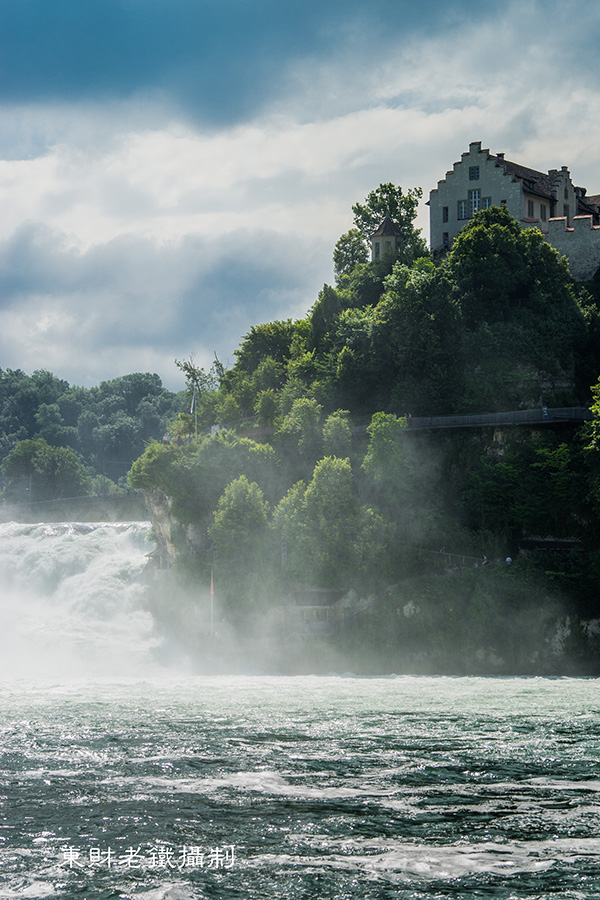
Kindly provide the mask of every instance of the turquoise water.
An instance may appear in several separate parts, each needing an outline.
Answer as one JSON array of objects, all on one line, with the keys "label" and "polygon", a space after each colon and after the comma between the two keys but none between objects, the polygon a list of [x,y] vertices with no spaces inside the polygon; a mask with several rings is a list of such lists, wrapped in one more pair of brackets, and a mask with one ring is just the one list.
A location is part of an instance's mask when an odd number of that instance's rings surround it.
[{"label": "turquoise water", "polygon": [[4,679],[0,691],[0,897],[131,898],[186,900],[190,898],[534,898],[600,898],[600,705],[597,679],[548,679],[289,677],[176,677],[156,674],[142,678]]}]

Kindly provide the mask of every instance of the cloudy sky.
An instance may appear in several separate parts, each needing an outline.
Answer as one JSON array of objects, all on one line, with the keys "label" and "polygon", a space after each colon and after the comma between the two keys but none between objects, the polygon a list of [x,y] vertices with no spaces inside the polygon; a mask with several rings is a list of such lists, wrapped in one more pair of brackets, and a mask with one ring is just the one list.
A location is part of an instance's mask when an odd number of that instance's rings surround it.
[{"label": "cloudy sky", "polygon": [[[337,238],[352,226],[351,206],[383,181],[424,189],[424,198],[472,141],[536,169],[568,165],[576,183],[600,193],[600,70],[597,64],[600,12],[597,0],[444,0],[131,0],[0,0],[0,368],[49,369],[72,383],[88,386],[132,371],[157,371],[171,390],[184,386],[173,361],[194,355],[198,364],[210,366],[214,353],[231,366],[235,347],[252,324],[306,314],[323,283],[333,281],[331,254]],[[417,222],[429,235],[425,205]]]}]

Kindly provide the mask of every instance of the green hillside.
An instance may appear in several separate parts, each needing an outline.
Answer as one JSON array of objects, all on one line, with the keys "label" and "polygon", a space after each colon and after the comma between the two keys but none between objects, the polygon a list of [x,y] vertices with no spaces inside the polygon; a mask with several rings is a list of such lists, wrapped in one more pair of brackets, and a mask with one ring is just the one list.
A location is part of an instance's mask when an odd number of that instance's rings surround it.
[{"label": "green hillside", "polygon": [[[399,253],[367,263],[360,204],[355,207],[356,227],[335,245],[336,285],[325,285],[305,319],[256,324],[240,343],[234,367],[225,372],[217,362],[210,373],[180,361],[196,411],[173,422],[171,442],[151,444],[132,468],[129,479],[168,511],[179,580],[206,584],[211,568],[218,579],[220,611],[228,623],[244,633],[253,622],[267,622],[300,591],[351,593],[370,600],[370,612],[345,616],[328,634],[323,659],[374,659],[388,671],[403,648],[419,646],[427,665],[456,668],[437,646],[445,633],[468,666],[504,670],[553,669],[550,632],[569,617],[561,652],[569,645],[570,666],[596,667],[597,653],[589,622],[600,616],[597,421],[562,420],[541,412],[543,408],[590,407],[597,398],[600,352],[596,285],[574,285],[566,264],[535,229],[523,230],[503,207],[480,212],[465,228],[444,261],[431,262],[413,225],[415,198],[396,190],[395,199],[410,209],[396,219],[404,239]],[[437,428],[411,428],[423,417],[533,410],[541,411],[536,423]],[[534,626],[541,629],[518,654],[513,643]]]}]

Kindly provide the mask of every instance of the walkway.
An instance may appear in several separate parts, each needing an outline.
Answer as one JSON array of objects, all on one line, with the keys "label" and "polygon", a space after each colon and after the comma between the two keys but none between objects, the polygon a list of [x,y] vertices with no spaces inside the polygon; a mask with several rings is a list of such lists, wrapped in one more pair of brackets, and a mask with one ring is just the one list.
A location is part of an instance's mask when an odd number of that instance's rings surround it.
[{"label": "walkway", "polygon": [[542,407],[534,409],[472,415],[439,416],[427,417],[409,417],[406,422],[411,429],[427,429],[493,427],[503,425],[541,425],[566,424],[579,425],[586,421],[591,420],[592,415],[589,409],[585,407],[573,407],[559,408]]}]

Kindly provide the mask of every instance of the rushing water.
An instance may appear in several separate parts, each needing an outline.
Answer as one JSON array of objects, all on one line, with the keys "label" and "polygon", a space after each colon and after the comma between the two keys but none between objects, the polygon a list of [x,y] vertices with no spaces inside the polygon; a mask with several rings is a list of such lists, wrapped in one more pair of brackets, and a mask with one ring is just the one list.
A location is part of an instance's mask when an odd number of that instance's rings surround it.
[{"label": "rushing water", "polygon": [[366,678],[339,675],[294,677],[185,675],[159,668],[152,655],[158,641],[151,618],[141,607],[140,576],[147,547],[141,529],[126,527],[4,526],[0,534],[0,574],[3,580],[3,677],[0,683],[0,898],[139,898],[145,900],[324,898],[581,898],[600,897],[600,703],[596,679]]},{"label": "rushing water", "polygon": [[191,677],[4,683],[2,690],[2,822],[0,864],[2,898],[51,896],[81,898],[420,898],[430,897],[581,898],[600,896],[599,790],[600,738],[597,682],[593,680],[301,677]]},{"label": "rushing water", "polygon": [[143,607],[144,572],[152,546],[148,541],[149,523],[86,524],[78,523],[46,523],[33,525],[6,523],[0,525],[0,674],[53,674],[139,672],[152,667],[160,640],[151,616]]}]

